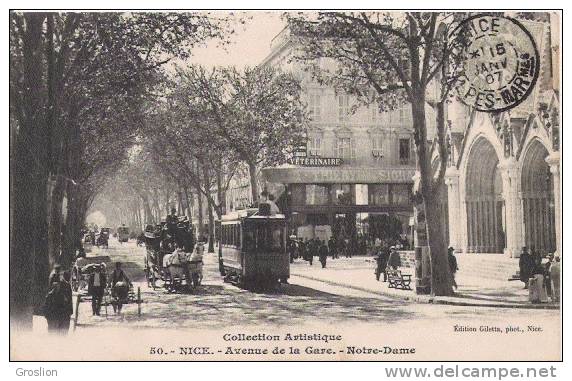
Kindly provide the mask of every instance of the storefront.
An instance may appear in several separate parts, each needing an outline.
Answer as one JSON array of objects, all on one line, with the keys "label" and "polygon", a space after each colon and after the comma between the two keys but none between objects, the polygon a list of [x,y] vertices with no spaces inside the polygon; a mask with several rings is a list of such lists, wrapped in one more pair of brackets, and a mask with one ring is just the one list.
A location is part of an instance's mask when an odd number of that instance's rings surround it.
[{"label": "storefront", "polygon": [[290,165],[263,169],[263,176],[267,182],[284,184],[286,190],[282,196],[283,211],[290,219],[291,233],[301,238],[314,238],[327,239],[331,236],[368,241],[373,241],[377,238],[394,241],[401,240],[404,245],[411,244],[410,221],[414,211],[411,201],[412,178],[415,169],[407,168],[387,168],[305,167]]}]

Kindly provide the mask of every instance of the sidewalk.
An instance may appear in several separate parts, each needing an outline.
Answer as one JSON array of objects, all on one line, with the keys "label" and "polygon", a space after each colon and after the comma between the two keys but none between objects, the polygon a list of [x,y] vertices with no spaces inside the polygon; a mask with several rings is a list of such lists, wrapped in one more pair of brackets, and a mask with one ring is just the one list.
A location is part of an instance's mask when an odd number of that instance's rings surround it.
[{"label": "sidewalk", "polygon": [[461,271],[457,272],[456,281],[459,286],[455,296],[447,297],[423,295],[417,295],[414,290],[415,286],[414,270],[410,268],[402,268],[403,273],[412,275],[411,291],[389,288],[387,283],[376,281],[374,273],[375,267],[375,260],[371,257],[355,257],[353,258],[328,259],[326,268],[322,269],[321,264],[316,258],[311,267],[307,261],[297,260],[290,267],[291,275],[367,292],[416,302],[465,306],[543,309],[559,309],[560,305],[553,303],[532,304],[528,300],[528,290],[523,289],[523,283],[518,281],[500,281],[488,279],[483,279],[465,274]]}]

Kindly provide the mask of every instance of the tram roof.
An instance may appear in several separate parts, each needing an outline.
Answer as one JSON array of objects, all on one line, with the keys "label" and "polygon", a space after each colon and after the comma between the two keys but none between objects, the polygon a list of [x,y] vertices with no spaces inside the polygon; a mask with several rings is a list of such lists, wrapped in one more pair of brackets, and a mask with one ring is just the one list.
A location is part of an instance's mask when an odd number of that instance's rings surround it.
[{"label": "tram roof", "polygon": [[258,209],[254,208],[249,209],[241,210],[230,213],[222,216],[221,218],[221,222],[234,221],[247,218],[253,220],[280,220],[286,218],[284,214],[266,215],[258,215]]}]

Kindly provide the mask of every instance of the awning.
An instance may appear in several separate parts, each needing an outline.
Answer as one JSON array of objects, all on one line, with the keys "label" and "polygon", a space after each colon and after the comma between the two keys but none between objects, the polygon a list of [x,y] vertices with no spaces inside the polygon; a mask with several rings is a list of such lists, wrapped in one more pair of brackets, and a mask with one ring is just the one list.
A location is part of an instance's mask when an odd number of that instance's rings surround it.
[{"label": "awning", "polygon": [[280,167],[271,167],[262,169],[262,174],[265,180],[272,183],[293,184],[337,183],[368,184],[395,183],[413,183],[413,177],[415,174],[415,168],[397,168],[337,167],[328,168],[320,167],[306,167],[282,166]]}]

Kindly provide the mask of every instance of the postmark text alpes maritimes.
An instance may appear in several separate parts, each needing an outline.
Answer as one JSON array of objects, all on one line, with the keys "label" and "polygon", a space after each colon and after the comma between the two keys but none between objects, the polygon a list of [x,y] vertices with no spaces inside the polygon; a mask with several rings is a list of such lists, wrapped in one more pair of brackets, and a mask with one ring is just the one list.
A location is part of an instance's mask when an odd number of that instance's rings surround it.
[{"label": "postmark text alpes maritimes", "polygon": [[539,73],[539,55],[536,44],[532,35],[521,23],[514,19],[500,16],[482,15],[477,15],[464,20],[451,35],[452,44],[457,47],[457,53],[460,59],[460,64],[453,75],[457,77],[456,91],[463,102],[479,111],[492,112],[504,111],[515,107],[524,101],[532,91],[536,83]]}]

